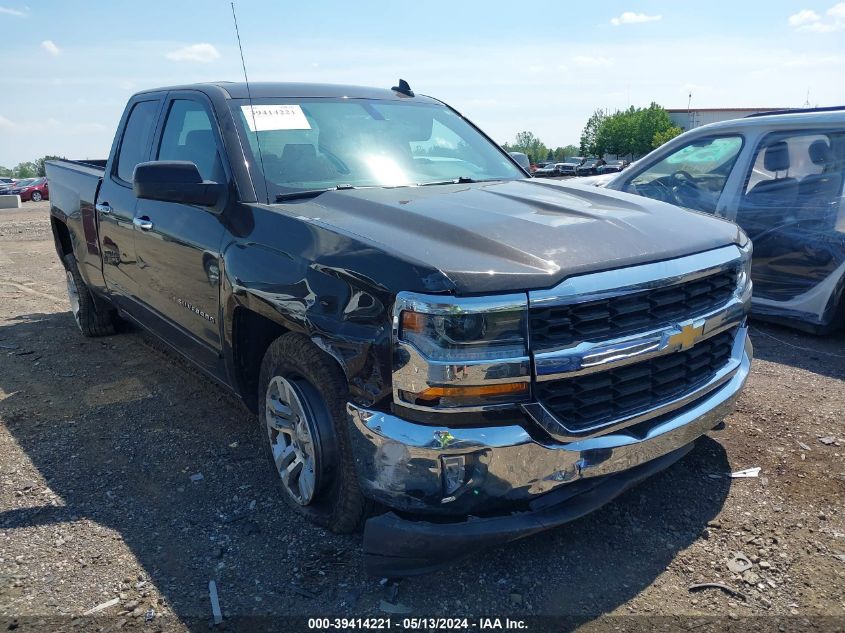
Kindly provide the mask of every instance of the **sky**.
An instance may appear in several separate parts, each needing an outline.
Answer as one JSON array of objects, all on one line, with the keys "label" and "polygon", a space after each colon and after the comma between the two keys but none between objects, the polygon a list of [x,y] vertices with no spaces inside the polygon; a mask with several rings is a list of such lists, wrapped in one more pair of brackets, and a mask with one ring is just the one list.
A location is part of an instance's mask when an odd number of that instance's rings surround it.
[{"label": "sky", "polygon": [[[692,107],[791,107],[845,104],[845,2],[768,0],[761,2],[604,1],[600,3],[426,0],[422,2],[377,0],[298,2],[236,1],[236,6],[249,80],[337,83],[390,87],[402,76],[415,91],[445,100],[502,144],[524,129],[532,131],[551,147],[577,143],[584,123],[595,108],[614,110],[656,102],[668,108],[686,108],[690,93]],[[0,0],[0,165],[9,166],[49,154],[81,159],[106,157],[126,99],[140,89],[202,81],[243,79],[229,1],[155,0],[94,3],[71,0]]]}]

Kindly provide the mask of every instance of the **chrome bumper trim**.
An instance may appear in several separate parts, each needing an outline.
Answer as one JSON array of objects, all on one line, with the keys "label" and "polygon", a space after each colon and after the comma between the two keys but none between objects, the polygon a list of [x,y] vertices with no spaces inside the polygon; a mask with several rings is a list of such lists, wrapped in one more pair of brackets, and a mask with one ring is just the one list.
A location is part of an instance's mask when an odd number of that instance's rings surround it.
[{"label": "chrome bumper trim", "polygon": [[[733,410],[734,403],[747,378],[753,351],[747,337],[738,337],[742,352],[739,365],[726,381],[673,415],[668,413],[656,419],[650,428],[635,433],[631,427],[567,443],[546,443],[536,440],[521,426],[470,428],[420,425],[393,415],[348,404],[353,454],[362,487],[368,495],[395,508],[409,511],[466,514],[485,504],[530,500],[576,480],[620,472],[664,455],[691,442],[711,429]],[[444,496],[441,456],[465,455],[470,466],[464,485],[452,495]]]},{"label": "chrome bumper trim", "polygon": [[745,251],[735,244],[708,251],[660,262],[576,276],[565,280],[553,288],[529,292],[529,308],[588,302],[605,299],[695,280],[724,270],[734,265],[740,265],[745,255]]}]

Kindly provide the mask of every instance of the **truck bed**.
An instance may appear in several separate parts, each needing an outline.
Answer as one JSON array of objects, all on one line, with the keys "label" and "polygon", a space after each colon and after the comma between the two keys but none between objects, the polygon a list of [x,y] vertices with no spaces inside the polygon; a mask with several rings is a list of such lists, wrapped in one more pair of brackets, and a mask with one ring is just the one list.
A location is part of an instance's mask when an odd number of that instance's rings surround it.
[{"label": "truck bed", "polygon": [[84,205],[90,205],[93,209],[99,184],[104,174],[106,161],[74,161],[61,159],[46,161],[45,168],[51,195],[51,213],[62,218],[71,217],[80,213]]},{"label": "truck bed", "polygon": [[81,272],[87,281],[91,275],[101,276],[95,207],[97,196],[105,171],[106,160],[94,160],[76,161],[63,159],[46,161],[45,168],[50,190],[51,215],[69,227],[75,227],[73,233],[78,236],[84,236],[85,245],[75,243],[74,248]]}]

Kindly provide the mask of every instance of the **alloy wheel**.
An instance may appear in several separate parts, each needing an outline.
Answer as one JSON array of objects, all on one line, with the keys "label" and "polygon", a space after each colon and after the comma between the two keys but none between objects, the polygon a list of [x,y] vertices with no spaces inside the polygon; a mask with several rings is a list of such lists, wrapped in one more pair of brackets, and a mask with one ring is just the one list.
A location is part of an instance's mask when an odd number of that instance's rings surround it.
[{"label": "alloy wheel", "polygon": [[285,490],[296,503],[305,506],[313,501],[319,484],[320,460],[319,434],[314,417],[301,390],[294,381],[280,376],[276,376],[271,379],[267,389],[265,401],[265,421],[272,455],[275,466]]}]

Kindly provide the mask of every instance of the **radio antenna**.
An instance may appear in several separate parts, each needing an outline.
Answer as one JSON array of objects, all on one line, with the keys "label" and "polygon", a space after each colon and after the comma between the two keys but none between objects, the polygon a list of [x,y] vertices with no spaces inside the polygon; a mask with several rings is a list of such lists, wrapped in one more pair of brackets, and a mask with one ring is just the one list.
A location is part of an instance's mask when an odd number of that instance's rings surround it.
[{"label": "radio antenna", "polygon": [[238,25],[234,2],[230,2],[236,34],[242,65],[250,109],[250,114],[252,119],[258,153],[258,158],[261,165],[261,170],[264,175],[265,189],[266,194],[266,175],[264,171],[263,158],[260,146],[260,141],[258,133],[258,127],[256,121],[253,102],[245,62]]}]

